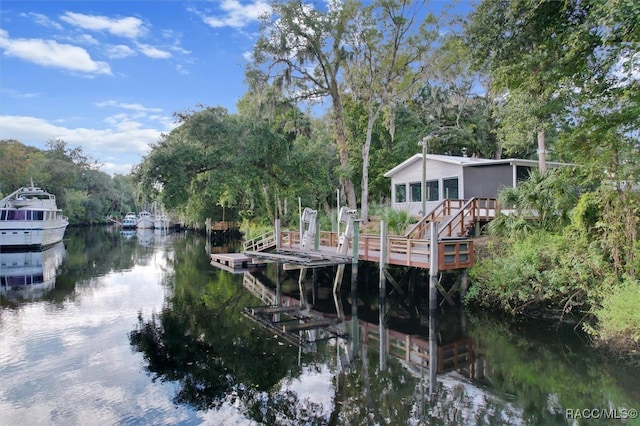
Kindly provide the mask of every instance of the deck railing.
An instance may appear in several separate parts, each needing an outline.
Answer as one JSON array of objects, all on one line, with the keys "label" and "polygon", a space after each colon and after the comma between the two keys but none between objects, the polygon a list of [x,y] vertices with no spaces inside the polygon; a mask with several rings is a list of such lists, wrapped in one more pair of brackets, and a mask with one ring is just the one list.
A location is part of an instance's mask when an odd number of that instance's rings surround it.
[{"label": "deck railing", "polygon": [[444,220],[454,212],[460,209],[464,204],[466,200],[458,199],[445,199],[409,229],[405,235],[406,238],[424,238],[429,233],[429,224],[435,221],[440,222]]},{"label": "deck railing", "polygon": [[496,199],[490,198],[472,198],[464,203],[459,209],[439,226],[438,234],[439,238],[454,237],[465,237],[473,226],[478,222],[484,221],[488,222],[496,217],[497,203]]},{"label": "deck railing", "polygon": [[268,231],[268,232],[253,239],[245,241],[243,244],[243,251],[262,251],[276,246],[276,240],[275,231]]},{"label": "deck railing", "polygon": [[[430,240],[420,239],[411,239],[400,236],[389,236],[387,242],[387,264],[427,268],[431,266],[430,251]],[[438,270],[451,270],[471,267],[473,263],[473,242],[469,240],[459,241],[440,241],[438,248]],[[380,262],[380,236],[371,234],[359,234],[358,238],[359,256],[360,260]],[[299,249],[300,245],[299,231],[282,230],[280,237],[280,248],[286,248]],[[320,231],[320,249],[337,248],[338,242],[338,236],[336,232]],[[348,254],[351,254],[353,248],[350,243]]]}]

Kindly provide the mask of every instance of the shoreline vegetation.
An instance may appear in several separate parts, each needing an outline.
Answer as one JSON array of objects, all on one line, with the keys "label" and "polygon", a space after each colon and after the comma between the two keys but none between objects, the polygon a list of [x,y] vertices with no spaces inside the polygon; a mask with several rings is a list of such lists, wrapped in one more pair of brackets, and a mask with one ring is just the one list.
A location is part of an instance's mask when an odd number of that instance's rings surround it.
[{"label": "shoreline vegetation", "polygon": [[[504,190],[500,195],[500,205],[511,205],[520,213],[510,216],[502,215],[486,226],[486,236],[476,244],[476,263],[470,271],[471,284],[465,299],[466,306],[501,312],[511,317],[553,318],[559,321],[573,321],[590,336],[595,347],[635,362],[640,364],[640,243],[638,238],[640,223],[640,191],[629,186],[625,189],[609,189],[605,183],[591,190],[581,190],[577,183],[581,178],[564,171],[535,176],[517,188]],[[523,211],[538,211],[537,216],[524,219]]]}]

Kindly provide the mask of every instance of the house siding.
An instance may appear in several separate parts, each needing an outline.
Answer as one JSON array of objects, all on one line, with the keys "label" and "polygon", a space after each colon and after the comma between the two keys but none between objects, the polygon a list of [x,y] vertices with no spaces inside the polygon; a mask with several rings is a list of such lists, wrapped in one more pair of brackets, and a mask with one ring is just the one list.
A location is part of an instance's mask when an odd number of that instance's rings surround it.
[{"label": "house siding", "polygon": [[513,187],[513,166],[506,164],[499,165],[468,167],[464,168],[464,180],[465,184],[464,193],[464,198],[469,199],[475,197],[488,197],[495,198],[500,190],[505,187]]},{"label": "house siding", "polygon": [[[422,205],[421,201],[411,201],[409,184],[414,183],[420,183],[422,178],[422,160],[414,162],[410,165],[394,174],[391,179],[392,195],[392,207],[397,210],[407,210],[410,214],[419,215]],[[462,175],[463,169],[460,165],[447,163],[439,161],[427,160],[426,177],[427,181],[438,180],[439,198],[437,201],[427,201],[425,210],[429,211],[438,205],[444,197],[444,192],[442,180],[456,177],[458,178],[460,195],[464,194],[463,181]],[[406,188],[407,200],[402,203],[396,203],[396,184],[407,184]]]}]

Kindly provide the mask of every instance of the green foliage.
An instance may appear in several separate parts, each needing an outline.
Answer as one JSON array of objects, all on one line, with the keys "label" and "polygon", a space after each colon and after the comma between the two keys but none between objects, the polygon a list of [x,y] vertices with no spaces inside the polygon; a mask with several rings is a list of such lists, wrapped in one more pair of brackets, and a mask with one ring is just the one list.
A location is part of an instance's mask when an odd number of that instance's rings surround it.
[{"label": "green foliage", "polygon": [[510,213],[501,215],[489,224],[488,230],[495,235],[509,235],[515,237],[519,235],[526,235],[535,230],[560,231],[570,223],[570,214],[577,202],[579,193],[579,177],[569,168],[551,170],[544,174],[534,170],[527,181],[520,182],[516,188],[506,188],[499,193],[498,199],[501,209],[511,209]]},{"label": "green foliage", "polygon": [[545,231],[535,231],[528,235],[512,240],[496,239],[490,248],[491,257],[478,260],[471,270],[470,275],[473,284],[467,294],[466,302],[492,309],[498,308],[513,314],[544,310],[559,317],[571,312],[588,310],[591,304],[596,303],[616,279],[598,247],[575,235],[550,233]]},{"label": "green foliage", "polygon": [[88,197],[86,192],[77,190],[70,189],[66,191],[66,198],[67,202],[66,207],[63,211],[65,215],[70,219],[70,223],[81,223],[86,215],[86,208],[85,203]]},{"label": "green foliage", "polygon": [[608,294],[603,299],[600,307],[596,308],[594,312],[598,321],[596,332],[600,342],[606,343],[609,348],[631,352],[640,353],[640,280],[627,278],[621,285],[617,286]]},{"label": "green foliage", "polygon": [[386,221],[390,234],[400,235],[404,235],[408,227],[415,222],[415,218],[406,210],[396,210],[389,207],[386,207],[376,212],[376,215],[380,217],[382,220]]}]

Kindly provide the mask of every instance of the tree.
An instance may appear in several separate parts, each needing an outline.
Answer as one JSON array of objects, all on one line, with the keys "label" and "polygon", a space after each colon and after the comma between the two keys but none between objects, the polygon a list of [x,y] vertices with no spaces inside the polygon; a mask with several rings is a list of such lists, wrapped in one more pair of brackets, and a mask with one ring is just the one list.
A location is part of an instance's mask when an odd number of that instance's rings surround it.
[{"label": "tree", "polygon": [[[570,95],[572,88],[569,80],[586,67],[589,57],[580,50],[572,49],[575,35],[585,23],[590,7],[590,2],[574,1],[561,2],[548,0],[486,0],[470,15],[465,30],[466,41],[474,55],[473,59],[477,68],[490,72],[495,90],[507,90],[506,107],[521,110],[520,114],[512,112],[504,116],[504,120],[528,118],[532,126],[530,131],[538,134],[538,149],[541,171],[545,170],[545,129],[549,127],[552,119],[566,104],[566,95]],[[525,92],[528,102],[509,103],[509,92]],[[585,32],[585,40],[581,43],[584,48],[593,48],[594,37]],[[503,134],[506,140],[519,134]],[[512,99],[521,99],[517,96]]]},{"label": "tree", "polygon": [[260,36],[254,48],[253,62],[248,65],[246,75],[250,85],[254,87],[268,82],[295,100],[317,101],[328,96],[331,102],[331,111],[341,167],[340,179],[345,191],[350,208],[356,208],[356,199],[355,190],[349,171],[349,159],[342,101],[341,82],[341,73],[351,53],[348,39],[354,32],[355,18],[360,14],[360,4],[353,0],[331,3],[325,11],[314,9],[300,2],[287,0],[274,2],[271,14],[263,18]]},{"label": "tree", "polygon": [[0,194],[8,194],[29,183],[30,179],[34,179],[34,183],[38,185],[42,185],[39,178],[39,174],[35,175],[31,174],[37,170],[42,160],[42,153],[37,149],[32,147],[28,147],[16,140],[11,139],[9,140],[0,140]]},{"label": "tree", "polygon": [[[513,123],[528,115],[538,123],[552,124],[560,133],[557,147],[567,160],[576,162],[590,174],[590,179],[602,186],[594,193],[602,207],[600,244],[611,257],[619,274],[623,271],[622,264],[632,265],[638,257],[638,239],[640,224],[637,220],[637,193],[630,190],[640,181],[640,81],[638,62],[640,51],[640,5],[632,0],[609,2],[573,0],[562,2],[546,0],[491,1],[485,0],[470,17],[466,30],[466,40],[473,50],[476,65],[490,73],[495,86],[509,91],[509,97],[518,101],[510,103],[511,112],[503,117]],[[635,275],[632,267],[625,272]]]},{"label": "tree", "polygon": [[[348,61],[349,66],[345,74],[346,85],[352,97],[365,106],[367,120],[365,135],[361,148],[362,168],[361,193],[361,218],[368,221],[369,173],[371,148],[374,126],[381,115],[386,114],[386,124],[392,138],[395,132],[393,117],[396,105],[408,99],[415,91],[418,83],[424,78],[421,67],[430,48],[437,35],[436,28],[427,29],[436,24],[435,18],[430,14],[425,18],[421,17],[423,2],[413,2],[408,0],[392,1],[377,1],[365,8],[359,16],[359,30],[352,35],[353,52]],[[361,140],[360,134],[352,136],[357,140]]]}]

